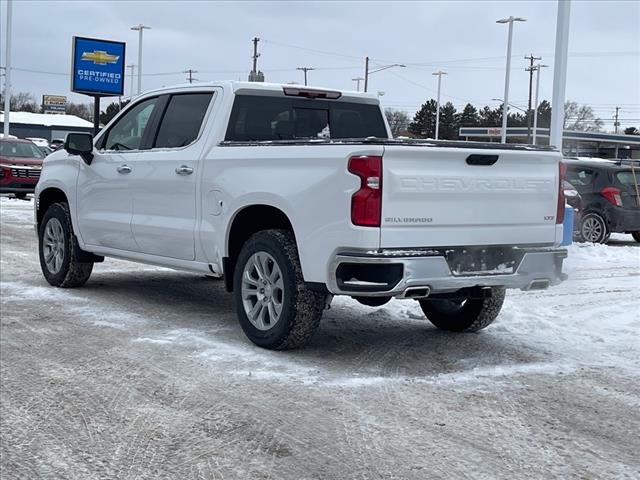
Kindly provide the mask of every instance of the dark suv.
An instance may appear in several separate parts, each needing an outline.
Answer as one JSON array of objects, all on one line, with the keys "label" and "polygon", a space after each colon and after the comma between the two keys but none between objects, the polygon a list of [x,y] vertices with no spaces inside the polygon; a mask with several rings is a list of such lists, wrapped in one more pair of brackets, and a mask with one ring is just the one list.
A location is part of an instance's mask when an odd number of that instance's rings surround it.
[{"label": "dark suv", "polygon": [[578,234],[577,240],[598,243],[603,243],[607,241],[611,233],[627,233],[632,234],[634,239],[640,243],[640,189],[637,184],[640,180],[640,161],[617,161],[598,159],[577,159],[565,158],[563,161],[567,168],[565,179],[579,192],[581,199],[581,211],[576,230]]}]

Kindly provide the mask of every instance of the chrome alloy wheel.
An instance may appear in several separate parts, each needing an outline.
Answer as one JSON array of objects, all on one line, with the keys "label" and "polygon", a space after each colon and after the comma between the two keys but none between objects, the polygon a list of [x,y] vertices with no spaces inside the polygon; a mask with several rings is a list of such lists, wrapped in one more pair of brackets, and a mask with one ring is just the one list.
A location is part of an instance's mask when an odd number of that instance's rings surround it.
[{"label": "chrome alloy wheel", "polygon": [[253,254],[247,261],[243,268],[242,281],[242,300],[245,312],[250,322],[258,329],[264,331],[273,328],[280,318],[283,306],[284,288],[282,272],[274,258],[268,253],[261,251]]},{"label": "chrome alloy wheel", "polygon": [[57,274],[62,267],[64,257],[65,241],[64,231],[60,221],[56,218],[50,218],[45,228],[43,238],[43,253],[46,266],[51,274]]},{"label": "chrome alloy wheel", "polygon": [[582,237],[588,242],[597,243],[601,242],[605,234],[605,226],[599,218],[595,216],[590,216],[584,219],[581,230]]}]

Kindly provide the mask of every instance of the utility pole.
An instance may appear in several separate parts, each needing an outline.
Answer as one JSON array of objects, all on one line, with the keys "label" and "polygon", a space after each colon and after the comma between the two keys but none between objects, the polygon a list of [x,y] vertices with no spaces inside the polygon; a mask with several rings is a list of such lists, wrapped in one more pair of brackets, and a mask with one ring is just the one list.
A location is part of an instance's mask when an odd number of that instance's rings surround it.
[{"label": "utility pole", "polygon": [[[619,113],[620,107],[616,106],[616,112],[614,118],[615,118],[614,125],[614,131],[616,135],[618,132],[618,128],[620,124],[619,121]],[[619,146],[617,142],[616,144],[615,149],[615,157],[617,160],[618,156],[618,150]]]},{"label": "utility pole", "polygon": [[440,70],[431,74],[438,76],[437,100],[436,122],[435,133],[435,139],[438,140],[439,136],[439,127],[440,105],[441,80],[442,76],[448,74],[445,72]]},{"label": "utility pole", "polygon": [[254,37],[252,41],[254,46],[254,52],[252,57],[253,61],[253,65],[252,72],[257,75],[257,60],[260,55],[258,52],[258,42],[261,40],[257,37]]},{"label": "utility pole", "polygon": [[357,90],[359,93],[360,89],[360,82],[364,80],[364,78],[362,77],[356,77],[351,80],[357,82]]},{"label": "utility pole", "polygon": [[198,73],[198,71],[192,69],[188,69],[183,72],[188,74],[188,78],[187,79],[190,84],[195,80],[197,81],[198,80],[193,78],[193,73]]},{"label": "utility pole", "polygon": [[536,72],[536,80],[535,101],[533,127],[533,131],[532,142],[534,146],[536,144],[537,136],[537,128],[538,112],[539,90],[541,68],[549,67],[545,65],[539,63],[533,67]]},{"label": "utility pole", "polygon": [[369,67],[369,62],[370,60],[368,56],[365,59],[365,67],[364,86],[364,92],[366,92],[368,91],[368,87]]},{"label": "utility pole", "polygon": [[529,72],[529,94],[528,98],[527,121],[527,143],[531,143],[531,116],[532,98],[532,94],[533,72],[536,70],[534,66],[534,61],[543,59],[540,57],[535,57],[531,53],[529,57],[525,56],[524,59],[529,59],[530,63],[529,67],[524,70]]},{"label": "utility pole", "polygon": [[569,37],[570,17],[570,10],[571,4],[570,0],[558,0],[554,63],[554,74],[552,100],[552,113],[550,129],[550,145],[557,147],[562,153],[563,141],[564,107],[566,88]]},{"label": "utility pole", "polygon": [[4,115],[3,134],[4,138],[8,138],[10,127],[10,109],[11,87],[11,37],[12,15],[12,0],[7,0],[6,23],[6,48],[5,53],[6,57],[5,64],[5,77],[4,100]]},{"label": "utility pole", "polygon": [[130,99],[133,98],[133,80],[135,64],[129,64],[131,65],[125,65],[127,66],[125,67],[130,69]]},{"label": "utility pole", "polygon": [[257,60],[260,55],[258,52],[258,43],[261,39],[257,37],[252,38],[253,46],[253,52],[252,59],[253,63],[252,65],[252,69],[249,75],[248,80],[250,82],[264,82],[264,74],[257,69]]},{"label": "utility pole", "polygon": [[142,93],[142,55],[143,33],[143,29],[151,29],[151,27],[143,25],[144,24],[140,24],[131,28],[131,30],[138,31],[139,35],[138,54],[138,94]]},{"label": "utility pole", "polygon": [[306,86],[308,85],[307,80],[307,72],[310,71],[314,70],[314,68],[310,67],[299,67],[295,69],[304,72],[304,85]]}]

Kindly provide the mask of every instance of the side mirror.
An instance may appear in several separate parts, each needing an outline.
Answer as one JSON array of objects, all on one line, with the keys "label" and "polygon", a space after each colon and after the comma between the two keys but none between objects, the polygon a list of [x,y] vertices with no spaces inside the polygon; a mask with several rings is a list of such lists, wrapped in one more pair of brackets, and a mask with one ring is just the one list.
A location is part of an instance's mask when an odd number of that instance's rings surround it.
[{"label": "side mirror", "polygon": [[69,154],[76,155],[80,155],[84,162],[88,165],[90,165],[93,159],[93,136],[89,133],[68,133],[64,143],[64,148]]}]

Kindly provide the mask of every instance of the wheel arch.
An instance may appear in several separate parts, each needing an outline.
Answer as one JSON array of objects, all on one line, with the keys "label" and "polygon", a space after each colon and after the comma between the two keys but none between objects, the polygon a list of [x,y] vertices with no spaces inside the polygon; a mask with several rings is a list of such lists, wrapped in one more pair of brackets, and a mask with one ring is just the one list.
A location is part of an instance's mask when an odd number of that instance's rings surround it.
[{"label": "wheel arch", "polygon": [[49,207],[54,203],[65,202],[69,205],[69,200],[67,194],[62,189],[55,187],[48,187],[40,192],[36,200],[36,223],[39,228],[44,215]]},{"label": "wheel arch", "polygon": [[260,231],[271,229],[282,229],[291,231],[292,234],[297,243],[295,232],[293,225],[288,215],[281,209],[272,205],[264,204],[254,204],[245,206],[235,212],[229,223],[225,240],[225,251],[226,255],[223,259],[223,269],[225,286],[228,292],[233,291],[233,278],[237,259],[243,245],[251,236]]}]

